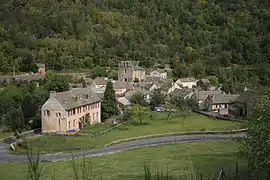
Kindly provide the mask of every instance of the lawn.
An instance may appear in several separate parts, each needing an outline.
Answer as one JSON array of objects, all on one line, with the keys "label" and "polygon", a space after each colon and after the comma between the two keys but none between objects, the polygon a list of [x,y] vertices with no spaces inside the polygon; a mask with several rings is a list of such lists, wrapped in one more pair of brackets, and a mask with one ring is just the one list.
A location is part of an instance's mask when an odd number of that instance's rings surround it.
[{"label": "lawn", "polygon": [[[80,136],[71,136],[49,135],[45,135],[40,137],[40,138],[29,141],[29,143],[34,149],[34,151],[38,150],[42,151],[39,153],[48,153],[67,152],[83,150],[91,149],[101,147],[108,143],[116,140],[138,136],[149,135],[153,134],[173,132],[190,131],[197,130],[201,131],[208,130],[214,130],[231,129],[240,128],[245,126],[245,124],[238,122],[225,121],[212,119],[208,117],[201,115],[194,114],[185,118],[174,118],[167,120],[167,113],[153,113],[153,120],[146,120],[143,125],[133,124],[132,123],[121,126],[111,132],[107,133],[104,135],[96,137]],[[96,132],[98,128],[99,129],[103,129],[105,125],[98,125],[92,128],[92,132]],[[83,131],[89,133],[91,129]],[[21,149],[19,153],[25,152]]]},{"label": "lawn", "polygon": [[[93,168],[93,172],[96,176],[102,174],[103,180],[143,180],[144,170],[143,168],[144,164],[148,165],[154,174],[157,169],[165,171],[168,169],[169,173],[178,176],[182,174],[189,169],[194,172],[202,172],[205,180],[209,180],[211,175],[215,174],[213,179],[217,179],[217,175],[221,168],[224,168],[226,176],[229,177],[235,172],[236,162],[238,162],[240,171],[245,168],[245,161],[236,159],[237,151],[234,141],[206,141],[202,142],[194,142],[190,143],[186,142],[160,146],[140,148],[133,150],[98,157],[86,158],[87,162],[91,164]],[[52,174],[54,174],[54,179],[61,180],[72,180],[73,173],[72,168],[72,161],[66,161],[62,162],[51,162],[43,163],[43,176],[42,180],[51,179]],[[1,179],[6,180],[15,179],[28,180],[27,173],[27,165],[24,163],[0,163],[0,169]],[[76,160],[76,164],[81,165],[83,160],[81,159]]]}]

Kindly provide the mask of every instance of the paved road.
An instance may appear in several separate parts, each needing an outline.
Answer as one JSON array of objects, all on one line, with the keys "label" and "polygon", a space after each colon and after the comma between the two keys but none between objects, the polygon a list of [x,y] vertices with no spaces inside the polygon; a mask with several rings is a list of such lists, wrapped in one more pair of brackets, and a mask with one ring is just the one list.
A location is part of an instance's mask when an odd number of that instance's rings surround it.
[{"label": "paved road", "polygon": [[[195,141],[218,140],[225,140],[234,138],[239,137],[245,137],[245,133],[236,133],[238,134],[218,135],[209,135],[211,134],[205,135],[188,135],[174,136],[157,138],[149,139],[136,140],[136,141],[122,143],[98,149],[95,149],[84,152],[77,152],[73,153],[74,157],[77,158],[86,157],[99,156],[113,153],[125,150],[133,149],[139,147],[147,146],[152,145],[152,146],[157,145],[175,142],[188,142]],[[23,161],[25,160],[25,156],[21,155],[16,155],[8,154],[7,149],[9,148],[9,144],[6,144],[0,143],[0,162],[8,162]],[[65,160],[72,159],[72,153],[57,153],[59,154],[41,155],[40,158],[41,160],[54,161],[60,161]]]}]

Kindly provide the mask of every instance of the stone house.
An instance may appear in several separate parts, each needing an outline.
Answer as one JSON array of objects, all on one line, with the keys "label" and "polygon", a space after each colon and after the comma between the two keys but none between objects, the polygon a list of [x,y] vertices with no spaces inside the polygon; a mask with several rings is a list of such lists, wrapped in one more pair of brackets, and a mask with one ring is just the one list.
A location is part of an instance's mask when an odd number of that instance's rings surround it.
[{"label": "stone house", "polygon": [[167,95],[168,94],[175,90],[176,89],[181,89],[181,87],[177,84],[171,81],[164,81],[166,82],[161,82],[159,83],[159,87],[163,93]]},{"label": "stone house", "polygon": [[146,102],[150,102],[150,94],[151,92],[147,89],[139,87],[135,87],[134,89],[127,92],[126,92],[124,97],[128,100],[131,101],[132,96],[136,93],[142,93],[144,96],[144,98]]},{"label": "stone house", "polygon": [[133,89],[133,84],[126,83],[124,82],[116,81],[113,83],[113,87],[115,91],[116,96],[124,96],[125,92],[129,91],[129,90]]},{"label": "stone house", "polygon": [[173,91],[168,94],[169,95],[169,99],[173,99],[179,97],[183,97],[183,99],[188,99],[192,97],[193,95],[193,91],[186,89],[174,89]]},{"label": "stone house", "polygon": [[250,90],[247,90],[240,94],[240,95],[229,107],[229,114],[234,116],[237,117],[244,117],[248,116],[248,107],[251,102],[256,98],[256,93],[254,91]]},{"label": "stone house", "polygon": [[119,69],[118,80],[122,82],[134,82],[137,78],[137,80],[142,81],[145,79],[145,69],[141,67],[139,67],[139,62],[137,61],[123,61],[119,63]]},{"label": "stone house", "polygon": [[197,86],[197,80],[193,77],[189,77],[191,78],[182,78],[178,79],[175,83],[182,87],[186,87],[190,89],[192,89],[192,88]]},{"label": "stone house", "polygon": [[87,123],[93,124],[101,122],[101,99],[94,93],[88,88],[75,88],[71,90],[63,92],[56,93],[55,91],[51,91],[49,99],[44,103],[41,109],[42,110],[41,114],[42,124],[42,133],[48,133],[53,132],[64,133],[69,130],[74,129],[77,131],[83,128],[83,126]]},{"label": "stone house", "polygon": [[46,71],[45,64],[43,63],[36,63],[36,64],[38,68],[38,74],[43,75],[45,75]]},{"label": "stone house", "polygon": [[197,103],[200,110],[206,109],[205,105],[205,101],[209,95],[214,95],[223,94],[223,92],[221,91],[206,91],[198,90],[194,90],[193,98],[195,98],[196,102]]},{"label": "stone house", "polygon": [[159,85],[156,83],[149,82],[151,83],[147,82],[143,82],[139,84],[139,88],[140,87],[147,90],[151,92],[155,89],[159,88]]},{"label": "stone house", "polygon": [[150,73],[151,78],[152,77],[158,77],[160,79],[167,79],[167,72],[163,69],[158,69],[153,71]]},{"label": "stone house", "polygon": [[95,88],[99,88],[106,87],[108,79],[104,77],[96,77],[93,81],[91,85],[91,87]]},{"label": "stone house", "polygon": [[205,101],[205,105],[206,111],[211,112],[218,112],[218,113],[222,112],[223,115],[227,115],[228,113],[228,109],[230,105],[234,103],[234,102],[239,96],[239,94],[211,94],[210,96],[209,94]]}]

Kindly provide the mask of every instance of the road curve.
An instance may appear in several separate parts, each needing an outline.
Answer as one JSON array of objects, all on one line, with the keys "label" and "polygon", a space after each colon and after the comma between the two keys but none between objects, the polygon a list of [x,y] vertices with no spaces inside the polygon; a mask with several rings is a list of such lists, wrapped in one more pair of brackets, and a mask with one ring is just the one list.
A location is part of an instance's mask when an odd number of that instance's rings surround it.
[{"label": "road curve", "polygon": [[[152,146],[170,143],[177,142],[177,143],[182,142],[202,141],[211,140],[226,140],[234,138],[238,138],[245,137],[245,133],[236,133],[234,134],[210,134],[188,135],[172,136],[147,139],[136,140],[134,141],[121,143],[98,149],[89,150],[84,152],[74,152],[73,155],[76,158],[88,157],[106,155],[104,154],[109,154],[121,151],[137,148],[137,147]],[[1,143],[0,146],[0,162],[11,162],[22,161],[26,160],[25,156],[24,155],[20,155],[8,154],[8,152],[9,144],[5,144]],[[59,153],[57,154],[52,154],[40,155],[40,159],[42,160],[51,161],[60,161],[72,159],[72,153]]]}]

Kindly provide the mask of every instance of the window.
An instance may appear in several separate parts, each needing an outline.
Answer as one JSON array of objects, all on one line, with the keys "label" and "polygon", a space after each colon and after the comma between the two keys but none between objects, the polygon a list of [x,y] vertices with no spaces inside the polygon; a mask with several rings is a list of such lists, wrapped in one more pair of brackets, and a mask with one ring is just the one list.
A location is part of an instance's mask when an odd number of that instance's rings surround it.
[{"label": "window", "polygon": [[96,119],[98,120],[99,119],[98,116],[98,112],[96,112]]},{"label": "window", "polygon": [[73,109],[73,114],[72,112],[73,115],[76,114],[76,109]]},{"label": "window", "polygon": [[49,116],[50,116],[50,111],[48,110],[46,110],[46,115]]},{"label": "window", "polygon": [[61,115],[61,113],[56,113],[56,117],[60,117]]},{"label": "window", "polygon": [[124,71],[124,74],[126,74],[126,68]]},{"label": "window", "polygon": [[61,122],[59,118],[59,130],[60,128]]},{"label": "window", "polygon": [[95,116],[94,118],[95,114],[94,112],[93,115],[93,121],[95,120]]},{"label": "window", "polygon": [[73,127],[75,127],[75,120],[73,120]]},{"label": "window", "polygon": [[70,120],[68,124],[68,129],[70,129]]}]

